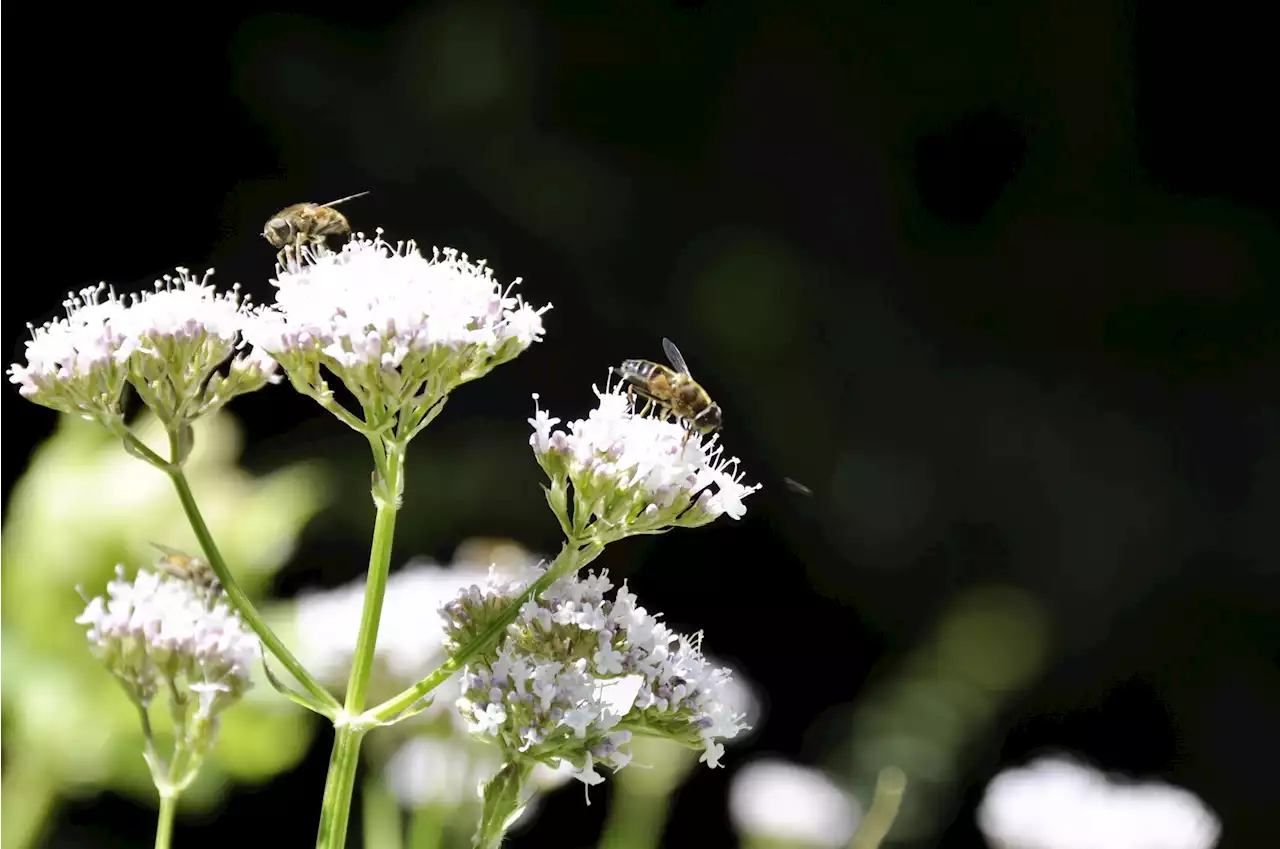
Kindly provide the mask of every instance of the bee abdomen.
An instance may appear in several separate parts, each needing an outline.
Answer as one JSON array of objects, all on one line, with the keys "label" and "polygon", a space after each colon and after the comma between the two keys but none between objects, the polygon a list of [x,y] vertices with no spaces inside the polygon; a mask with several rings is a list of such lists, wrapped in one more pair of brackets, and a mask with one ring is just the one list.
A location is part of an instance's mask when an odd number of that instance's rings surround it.
[{"label": "bee abdomen", "polygon": [[633,359],[623,361],[618,371],[623,377],[628,379],[635,378],[646,381],[650,380],[658,370],[657,364],[644,360]]}]

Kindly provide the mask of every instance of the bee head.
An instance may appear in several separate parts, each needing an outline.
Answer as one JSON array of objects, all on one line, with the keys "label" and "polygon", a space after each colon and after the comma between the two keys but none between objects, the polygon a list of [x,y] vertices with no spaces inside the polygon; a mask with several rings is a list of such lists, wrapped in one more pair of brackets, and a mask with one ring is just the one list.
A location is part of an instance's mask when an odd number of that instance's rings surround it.
[{"label": "bee head", "polygon": [[722,417],[721,408],[716,404],[712,403],[700,411],[693,420],[695,426],[701,433],[712,433],[720,429],[722,424]]},{"label": "bee head", "polygon": [[291,243],[296,232],[293,223],[285,217],[276,217],[269,220],[264,227],[263,236],[274,247],[281,248]]}]

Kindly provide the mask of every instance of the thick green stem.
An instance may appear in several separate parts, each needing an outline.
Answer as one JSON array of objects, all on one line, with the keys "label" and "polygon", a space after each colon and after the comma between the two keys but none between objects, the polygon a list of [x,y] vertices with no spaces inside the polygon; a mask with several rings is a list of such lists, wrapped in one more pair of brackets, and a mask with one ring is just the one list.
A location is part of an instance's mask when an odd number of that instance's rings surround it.
[{"label": "thick green stem", "polygon": [[667,821],[670,799],[668,794],[658,794],[615,788],[607,820],[597,849],[655,849],[660,846],[664,826]]},{"label": "thick green stem", "polygon": [[159,810],[157,824],[155,842],[155,849],[170,849],[172,841],[175,818],[178,802],[177,793],[162,792],[160,796]]},{"label": "thick green stem", "polygon": [[374,662],[376,643],[390,565],[397,513],[399,508],[404,464],[404,445],[392,443],[386,446],[385,456],[374,451],[380,475],[374,486],[374,499],[377,507],[360,628],[340,721],[335,723],[336,735],[327,778],[317,844],[318,849],[344,849],[361,738],[367,729],[364,725],[354,726],[350,720],[362,713],[367,688]]},{"label": "thick green stem", "polygon": [[247,625],[256,633],[263,643],[310,695],[335,712],[341,708],[336,698],[314,679],[271,629],[232,576],[200,512],[184,473],[180,467],[169,467],[167,471],[175,487],[189,522],[209,563],[216,575],[227,597]]},{"label": "thick green stem", "polygon": [[350,725],[344,724],[335,726],[335,736],[322,803],[322,808],[316,846],[320,849],[345,849],[347,831],[362,738],[365,732]]},{"label": "thick green stem", "polygon": [[470,659],[491,649],[506,631],[507,627],[518,617],[521,608],[526,601],[537,597],[558,579],[585,566],[597,557],[604,548],[599,542],[585,543],[570,541],[565,544],[551,567],[532,584],[529,589],[510,602],[503,610],[477,637],[454,653],[441,667],[408,689],[369,710],[365,716],[379,722],[388,722],[426,696],[456,672],[462,669]]}]

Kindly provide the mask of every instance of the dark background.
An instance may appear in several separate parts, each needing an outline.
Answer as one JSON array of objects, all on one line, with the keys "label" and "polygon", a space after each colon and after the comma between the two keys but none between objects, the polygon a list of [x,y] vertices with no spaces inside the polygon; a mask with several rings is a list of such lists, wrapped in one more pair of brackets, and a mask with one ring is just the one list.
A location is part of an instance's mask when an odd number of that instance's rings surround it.
[{"label": "dark background", "polygon": [[[264,219],[286,204],[372,191],[343,208],[355,226],[483,256],[533,302],[554,302],[543,344],[457,395],[414,452],[457,470],[444,481],[410,476],[396,562],[420,552],[444,559],[468,535],[508,535],[545,552],[558,544],[526,445],[532,391],[561,418],[584,416],[607,366],[627,357],[661,358],[660,337],[672,336],[726,413],[725,441],[763,485],[743,521],[612,546],[604,562],[674,624],[706,628],[711,650],[739,664],[767,693],[769,715],[749,748],[817,764],[830,743],[832,707],[856,701],[870,679],[915,647],[958,592],[993,582],[1026,590],[1045,607],[1050,649],[1044,670],[967,742],[930,846],[981,846],[972,813],[991,774],[1047,746],[1067,747],[1108,768],[1173,781],[1196,792],[1225,820],[1223,846],[1259,846],[1274,832],[1280,716],[1277,525],[1280,514],[1280,250],[1275,223],[1275,84],[1270,31],[1235,7],[1114,2],[876,3],[617,2],[528,4],[483,0],[473,3],[320,5],[27,8],[23,59],[8,74],[10,239],[4,299],[4,350],[19,355],[24,321],[50,318],[67,290],[101,280],[140,288],[175,265],[218,268],[215,280],[269,301],[272,251],[259,236]],[[326,452],[350,480],[338,508],[313,528],[277,591],[348,581],[362,571],[372,519],[360,442],[312,403],[282,388],[237,400],[231,410],[249,426],[249,467]],[[181,846],[224,845],[287,810],[317,810],[329,743],[325,733],[304,765],[265,788],[239,788],[213,823],[180,822]],[[723,817],[727,773],[701,770],[677,801],[667,844],[730,845]],[[110,796],[63,808],[56,835],[67,846],[109,829],[128,844],[149,842],[155,814]],[[514,845],[591,844],[607,807],[563,792]],[[55,415],[5,397],[4,492]],[[803,481],[814,495],[796,495],[781,478]]]}]

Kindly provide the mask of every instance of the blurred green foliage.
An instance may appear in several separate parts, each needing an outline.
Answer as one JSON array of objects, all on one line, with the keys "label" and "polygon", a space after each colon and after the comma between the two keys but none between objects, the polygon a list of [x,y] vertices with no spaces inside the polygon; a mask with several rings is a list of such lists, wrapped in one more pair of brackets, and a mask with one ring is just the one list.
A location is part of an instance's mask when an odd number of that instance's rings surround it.
[{"label": "blurred green foliage", "polygon": [[[142,757],[143,741],[138,714],[118,684],[88,651],[84,627],[74,622],[88,598],[102,593],[118,562],[130,573],[157,560],[154,542],[194,554],[200,551],[169,481],[163,474],[125,453],[117,438],[98,425],[63,415],[54,434],[41,445],[12,493],[0,548],[3,630],[3,848],[14,849],[34,843],[59,799],[111,790],[151,801],[156,795]],[[187,464],[188,478],[216,540],[245,591],[257,599],[267,591],[273,574],[288,560],[304,525],[324,507],[329,493],[323,468],[313,464],[295,464],[256,478],[237,466],[243,438],[236,422],[225,414],[195,423],[196,447]],[[315,727],[308,717],[267,685],[258,667],[253,688],[242,703],[224,715],[219,740],[194,785],[181,797],[184,808],[208,809],[217,804],[229,781],[261,782],[294,766],[305,752]],[[163,450],[164,432],[144,418],[136,430],[151,447]],[[152,721],[158,730],[168,728],[159,703]]]}]

